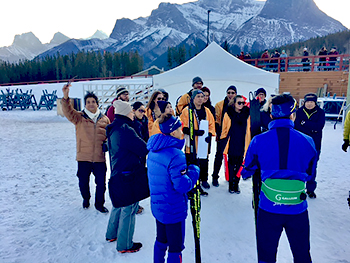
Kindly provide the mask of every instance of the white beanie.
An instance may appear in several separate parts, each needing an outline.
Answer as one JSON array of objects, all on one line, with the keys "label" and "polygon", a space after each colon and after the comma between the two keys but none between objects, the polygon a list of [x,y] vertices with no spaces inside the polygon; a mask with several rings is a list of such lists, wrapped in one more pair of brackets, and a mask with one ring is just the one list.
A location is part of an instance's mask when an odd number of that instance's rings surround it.
[{"label": "white beanie", "polygon": [[120,100],[115,100],[113,103],[114,109],[114,113],[117,114],[126,116],[132,111],[132,107],[131,107],[130,103]]}]

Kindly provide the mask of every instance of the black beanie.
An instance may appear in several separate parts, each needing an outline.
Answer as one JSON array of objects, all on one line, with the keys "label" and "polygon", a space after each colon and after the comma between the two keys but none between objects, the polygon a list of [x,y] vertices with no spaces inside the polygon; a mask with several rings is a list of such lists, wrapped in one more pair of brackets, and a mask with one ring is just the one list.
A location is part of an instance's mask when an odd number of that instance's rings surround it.
[{"label": "black beanie", "polygon": [[203,84],[203,82],[201,78],[197,76],[198,77],[193,78],[192,82],[192,86],[194,86],[195,83],[200,82]]},{"label": "black beanie", "polygon": [[228,87],[226,92],[230,91],[228,90],[234,90],[237,94],[237,88],[234,86],[232,85]]},{"label": "black beanie", "polygon": [[310,101],[314,101],[315,103],[317,102],[317,98],[316,94],[312,93],[309,93],[304,96],[304,100],[305,102]]},{"label": "black beanie", "polygon": [[266,90],[265,89],[261,87],[262,88],[259,88],[257,89],[255,95],[256,93],[256,96],[261,93],[263,93],[265,96],[266,98]]},{"label": "black beanie", "polygon": [[143,103],[139,101],[136,101],[135,104],[134,102],[132,106],[134,110],[136,110],[140,108],[142,105],[143,107]]}]

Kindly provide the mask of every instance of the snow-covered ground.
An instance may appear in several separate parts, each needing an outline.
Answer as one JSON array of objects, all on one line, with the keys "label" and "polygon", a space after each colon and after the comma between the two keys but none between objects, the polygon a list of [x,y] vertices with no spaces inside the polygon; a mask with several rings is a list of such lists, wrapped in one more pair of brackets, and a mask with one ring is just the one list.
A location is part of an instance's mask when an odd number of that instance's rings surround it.
[{"label": "snow-covered ground", "polygon": [[[105,242],[105,232],[109,216],[97,212],[93,206],[87,210],[83,210],[76,174],[75,147],[75,127],[64,118],[57,116],[55,111],[14,110],[0,113],[0,230],[0,262],[6,263],[13,262],[19,263],[46,262],[58,263],[77,262],[110,262],[147,263],[152,262],[153,244],[155,237],[155,222],[150,210],[149,199],[142,201],[141,205],[145,207],[144,213],[137,216],[134,241],[143,242],[143,248],[136,254],[118,254],[114,243]],[[350,212],[346,201],[350,188],[350,153],[341,152],[342,136],[342,129],[340,124],[335,131],[332,123],[328,122],[324,130],[323,148],[318,169],[318,178],[317,199],[308,201],[311,226],[311,252],[314,263],[350,263]],[[224,262],[250,263],[257,262],[253,213],[251,206],[251,181],[241,181],[241,195],[229,194],[221,173],[219,188],[209,188],[209,196],[202,199],[201,245],[203,263]],[[185,249],[183,253],[183,262],[194,262],[194,245],[190,214],[187,220]],[[281,239],[278,254],[278,263],[292,263],[292,256],[285,235]],[[106,196],[106,207],[112,208],[107,191]],[[92,197],[94,195],[94,184],[92,175],[91,182]],[[212,165],[214,157],[212,153],[210,164]]]}]

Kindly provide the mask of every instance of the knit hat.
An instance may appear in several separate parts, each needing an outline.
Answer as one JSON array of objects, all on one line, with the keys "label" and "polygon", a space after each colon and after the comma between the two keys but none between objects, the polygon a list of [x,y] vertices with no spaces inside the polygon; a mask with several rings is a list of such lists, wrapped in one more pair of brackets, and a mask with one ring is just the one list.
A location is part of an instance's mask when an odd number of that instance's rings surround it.
[{"label": "knit hat", "polygon": [[296,111],[296,106],[297,104],[295,100],[291,95],[287,94],[284,94],[276,96],[272,99],[272,109],[271,114],[275,119],[289,117],[292,113]]},{"label": "knit hat", "polygon": [[114,113],[117,114],[121,115],[126,116],[132,111],[132,107],[131,107],[130,103],[123,101],[119,100],[115,100],[113,103],[114,109]]},{"label": "knit hat", "polygon": [[258,88],[255,93],[256,95],[256,96],[261,93],[263,93],[265,96],[266,98],[266,90],[265,89],[261,87],[262,88]]},{"label": "knit hat", "polygon": [[226,91],[227,92],[230,90],[234,90],[237,94],[237,88],[234,86],[232,85],[228,87]]},{"label": "knit hat", "polygon": [[316,104],[317,100],[317,95],[313,93],[309,93],[304,96],[304,100],[305,102],[310,101],[314,101]]},{"label": "knit hat", "polygon": [[203,84],[203,82],[201,78],[197,76],[198,77],[193,78],[192,82],[192,86],[194,86],[195,83],[200,82]]},{"label": "knit hat", "polygon": [[166,101],[157,101],[158,106],[162,114],[163,113],[164,113],[166,108],[169,103],[170,105],[170,102]]},{"label": "knit hat", "polygon": [[116,98],[117,98],[122,94],[126,92],[128,92],[128,90],[124,87],[120,88],[116,91]]},{"label": "knit hat", "polygon": [[200,90],[196,90],[192,91],[191,101],[192,100],[193,101],[195,97],[199,94],[203,94],[204,93]]},{"label": "knit hat", "polygon": [[182,124],[179,118],[180,117],[175,117],[171,115],[168,115],[170,116],[166,118],[165,121],[159,124],[160,129],[162,133],[168,135],[172,132],[176,130],[180,127],[182,126]]}]

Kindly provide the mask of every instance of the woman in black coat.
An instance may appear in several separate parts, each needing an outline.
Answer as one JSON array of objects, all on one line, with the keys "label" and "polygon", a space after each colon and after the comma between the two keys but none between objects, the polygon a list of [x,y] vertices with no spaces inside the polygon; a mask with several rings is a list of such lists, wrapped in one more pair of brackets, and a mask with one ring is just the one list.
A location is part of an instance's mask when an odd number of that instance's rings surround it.
[{"label": "woman in black coat", "polygon": [[145,109],[144,105],[140,102],[137,101],[132,105],[134,114],[134,117],[133,126],[137,134],[146,142],[148,141],[149,137],[148,124],[148,120],[146,116],[145,115]]},{"label": "woman in black coat", "polygon": [[105,129],[108,141],[108,146],[110,158],[111,174],[109,182],[109,192],[113,207],[110,217],[107,229],[106,238],[109,241],[117,240],[117,250],[121,253],[132,252],[136,252],[142,247],[142,243],[135,243],[132,241],[134,232],[135,222],[135,215],[139,207],[138,202],[143,199],[147,198],[149,194],[148,180],[144,160],[148,152],[145,141],[139,137],[133,128],[133,120],[134,114],[129,103],[117,99],[113,104],[115,111],[115,121]]}]

